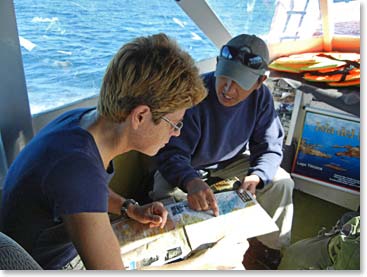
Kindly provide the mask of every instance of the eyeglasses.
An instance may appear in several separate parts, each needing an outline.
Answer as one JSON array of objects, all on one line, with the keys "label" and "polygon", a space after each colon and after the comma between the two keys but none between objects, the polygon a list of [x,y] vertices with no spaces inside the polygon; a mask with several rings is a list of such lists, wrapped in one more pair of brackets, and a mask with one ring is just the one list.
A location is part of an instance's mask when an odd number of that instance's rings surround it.
[{"label": "eyeglasses", "polygon": [[167,122],[167,123],[171,125],[171,126],[174,130],[175,132],[179,132],[182,128],[183,127],[183,123],[184,122],[180,121],[177,123],[176,124],[174,123],[170,120],[164,116],[160,117]]},{"label": "eyeglasses", "polygon": [[226,45],[225,45],[221,48],[220,55],[220,56],[230,60],[238,60],[244,65],[251,68],[256,70],[262,68],[260,67],[267,68],[267,64],[266,63],[261,56],[253,54],[250,48],[246,47],[241,47],[243,48],[238,49],[234,47]]}]

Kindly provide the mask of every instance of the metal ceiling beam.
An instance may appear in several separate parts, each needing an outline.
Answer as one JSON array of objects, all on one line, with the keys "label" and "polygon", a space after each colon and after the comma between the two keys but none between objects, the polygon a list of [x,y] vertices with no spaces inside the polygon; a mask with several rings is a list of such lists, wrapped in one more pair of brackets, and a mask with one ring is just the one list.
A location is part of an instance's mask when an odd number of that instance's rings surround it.
[{"label": "metal ceiling beam", "polygon": [[[176,0],[176,2],[183,10],[198,26],[211,41],[219,48],[228,41],[233,37],[224,26],[223,24],[214,12],[210,7],[205,0]],[[205,13],[205,17],[203,16]]]},{"label": "metal ceiling beam", "polygon": [[32,122],[27,92],[24,72],[21,53],[15,14],[13,0],[2,0],[0,3],[0,76],[0,132],[2,139],[5,154],[8,165],[10,165],[21,149],[33,136]]}]

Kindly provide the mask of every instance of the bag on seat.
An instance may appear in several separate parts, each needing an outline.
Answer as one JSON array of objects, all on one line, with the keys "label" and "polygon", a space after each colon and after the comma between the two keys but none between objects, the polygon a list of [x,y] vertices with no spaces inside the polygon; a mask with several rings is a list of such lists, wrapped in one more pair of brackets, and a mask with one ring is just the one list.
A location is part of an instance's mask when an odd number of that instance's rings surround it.
[{"label": "bag on seat", "polygon": [[325,228],[319,232],[318,236],[299,241],[293,244],[285,251],[278,269],[283,270],[295,270],[299,269],[306,270],[360,270],[360,215],[356,212],[350,212],[343,215],[333,228],[330,231],[326,232]]}]

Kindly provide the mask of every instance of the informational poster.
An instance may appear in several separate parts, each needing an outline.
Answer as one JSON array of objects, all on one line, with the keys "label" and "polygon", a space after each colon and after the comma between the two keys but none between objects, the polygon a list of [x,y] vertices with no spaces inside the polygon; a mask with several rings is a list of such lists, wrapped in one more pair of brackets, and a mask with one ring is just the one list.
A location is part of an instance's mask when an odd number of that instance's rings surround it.
[{"label": "informational poster", "polygon": [[319,113],[315,111],[307,111],[305,117],[302,135],[299,141],[295,159],[292,168],[292,173],[304,177],[343,189],[360,192],[360,123],[358,118],[335,114]]}]

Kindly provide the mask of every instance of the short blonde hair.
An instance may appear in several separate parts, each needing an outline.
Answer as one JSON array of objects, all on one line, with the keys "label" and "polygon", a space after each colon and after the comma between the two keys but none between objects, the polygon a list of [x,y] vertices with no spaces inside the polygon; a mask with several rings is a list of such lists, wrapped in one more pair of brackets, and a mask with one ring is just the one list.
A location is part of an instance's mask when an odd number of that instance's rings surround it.
[{"label": "short blonde hair", "polygon": [[189,54],[181,49],[174,40],[162,33],[145,37],[139,37],[121,47],[108,65],[103,81],[98,102],[98,110],[100,114],[111,121],[119,123],[125,121],[127,117],[133,109],[139,105],[146,105],[150,107],[154,122],[159,123],[161,117],[180,109],[187,108],[197,104],[205,98],[207,93],[194,61]]}]

